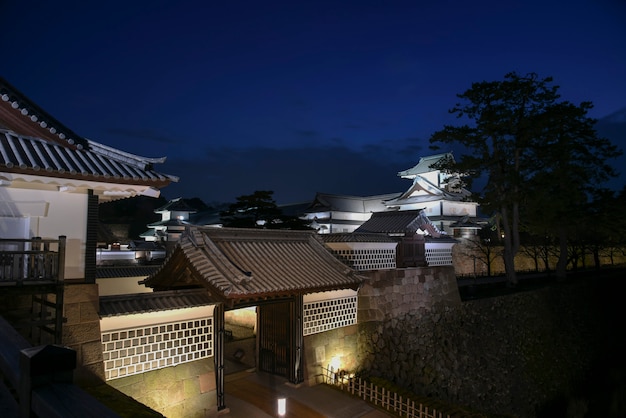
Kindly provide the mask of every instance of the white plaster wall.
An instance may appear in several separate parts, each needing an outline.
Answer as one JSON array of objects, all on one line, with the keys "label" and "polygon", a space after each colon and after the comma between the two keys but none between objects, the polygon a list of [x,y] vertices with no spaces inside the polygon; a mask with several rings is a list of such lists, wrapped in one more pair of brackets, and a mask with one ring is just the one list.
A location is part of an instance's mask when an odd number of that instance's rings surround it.
[{"label": "white plaster wall", "polygon": [[29,234],[27,238],[38,237],[45,239],[56,239],[63,234],[67,237],[66,250],[65,279],[84,278],[85,248],[85,241],[87,225],[87,194],[63,193],[53,190],[46,190],[11,188],[0,188],[0,201],[8,205],[10,203],[17,212],[10,215],[14,217],[25,217],[30,218]]},{"label": "white plaster wall", "polygon": [[444,201],[443,208],[443,215],[462,216],[468,215],[474,217],[476,216],[476,211],[477,203],[471,202]]},{"label": "white plaster wall", "polygon": [[138,284],[139,280],[145,280],[145,275],[140,277],[132,277],[110,278],[102,278],[96,279],[97,285],[98,283],[100,296],[121,295],[125,294],[146,293],[152,292],[153,290],[147,286]]}]

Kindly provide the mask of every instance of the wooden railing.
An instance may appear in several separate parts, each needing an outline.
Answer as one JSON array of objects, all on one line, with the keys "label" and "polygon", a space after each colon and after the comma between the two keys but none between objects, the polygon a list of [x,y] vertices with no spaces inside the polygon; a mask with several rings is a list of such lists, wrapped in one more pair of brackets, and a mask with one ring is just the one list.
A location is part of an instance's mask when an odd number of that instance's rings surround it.
[{"label": "wooden railing", "polygon": [[413,418],[450,418],[451,416],[428,406],[422,403],[416,402],[397,393],[378,386],[361,378],[352,376],[343,370],[336,371],[331,367],[326,368],[322,366],[323,382],[347,392],[400,417]]},{"label": "wooden railing", "polygon": [[32,283],[58,283],[63,281],[64,275],[66,236],[61,236],[57,240],[36,238],[30,239],[0,239],[0,283],[13,283],[17,285]]},{"label": "wooden railing", "polygon": [[[0,416],[25,418],[36,417],[75,417],[112,418],[120,416],[72,383],[73,370],[76,365],[76,352],[68,348],[55,345],[32,347],[10,324],[0,317],[0,371],[4,379],[0,379]],[[4,380],[10,387],[4,386]]]}]

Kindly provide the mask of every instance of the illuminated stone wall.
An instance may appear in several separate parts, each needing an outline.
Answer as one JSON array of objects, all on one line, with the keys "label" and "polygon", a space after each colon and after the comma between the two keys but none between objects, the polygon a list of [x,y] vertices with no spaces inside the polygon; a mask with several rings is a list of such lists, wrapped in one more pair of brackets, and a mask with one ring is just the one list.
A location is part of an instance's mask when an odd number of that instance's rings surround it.
[{"label": "illuminated stone wall", "polygon": [[363,338],[363,333],[376,334],[381,322],[394,320],[408,314],[422,314],[440,306],[459,306],[461,303],[453,267],[446,266],[373,271],[363,273],[367,279],[358,292],[357,312],[358,324],[341,327],[327,331],[305,336],[304,340],[305,352],[305,382],[312,384],[320,383],[323,369],[332,366],[334,370],[345,370],[351,373],[361,368],[364,355],[359,349],[358,340]]},{"label": "illuminated stone wall", "polygon": [[107,383],[136,400],[169,418],[217,416],[217,397],[213,358],[209,358],[165,368],[108,381]]},{"label": "illuminated stone wall", "polygon": [[77,354],[77,369],[74,374],[74,381],[81,383],[89,383],[97,381],[104,381],[103,359],[100,338],[99,296],[97,284],[69,284],[65,286],[63,314],[66,320],[63,325],[62,344],[75,350]]},{"label": "illuminated stone wall", "polygon": [[450,266],[436,267],[409,268],[368,272],[363,273],[367,278],[359,291],[358,322],[360,324],[372,321],[382,321],[397,318],[409,313],[422,313],[430,310],[437,306],[457,306],[461,304],[454,268]]},{"label": "illuminated stone wall", "polygon": [[304,380],[306,384],[311,385],[322,383],[322,379],[323,368],[327,368],[331,366],[335,369],[354,370],[357,366],[357,325],[351,325],[304,337],[304,351],[305,361]]}]

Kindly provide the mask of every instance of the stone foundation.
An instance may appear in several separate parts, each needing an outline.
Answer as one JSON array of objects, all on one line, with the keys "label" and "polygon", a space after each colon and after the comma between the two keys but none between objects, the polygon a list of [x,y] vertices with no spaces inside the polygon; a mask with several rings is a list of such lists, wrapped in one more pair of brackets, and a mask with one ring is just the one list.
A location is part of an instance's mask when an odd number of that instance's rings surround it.
[{"label": "stone foundation", "polygon": [[311,385],[322,383],[323,368],[328,368],[331,364],[336,368],[348,370],[355,370],[358,365],[356,361],[357,345],[357,325],[353,325],[307,336],[304,339],[304,351],[305,361],[304,379],[306,384]]},{"label": "stone foundation", "polygon": [[603,342],[617,331],[603,330],[614,318],[598,314],[604,309],[598,303],[603,293],[612,291],[591,283],[582,282],[549,287],[529,292],[465,302],[461,305],[436,306],[430,311],[409,312],[404,310],[392,319],[359,323],[358,337],[360,371],[363,375],[380,377],[421,396],[426,396],[492,413],[523,417],[533,417],[553,399],[570,396],[587,377],[593,362],[604,357],[597,351],[606,349]]},{"label": "stone foundation", "polygon": [[217,397],[213,358],[209,358],[130,376],[124,378],[109,380],[108,384],[134,399],[169,418],[201,418],[217,416]]},{"label": "stone foundation", "polygon": [[104,373],[101,340],[99,309],[99,294],[97,284],[65,284],[63,317],[67,320],[63,325],[62,344],[75,350],[77,354],[77,368],[74,374],[75,382],[85,385],[101,383],[104,379]]}]

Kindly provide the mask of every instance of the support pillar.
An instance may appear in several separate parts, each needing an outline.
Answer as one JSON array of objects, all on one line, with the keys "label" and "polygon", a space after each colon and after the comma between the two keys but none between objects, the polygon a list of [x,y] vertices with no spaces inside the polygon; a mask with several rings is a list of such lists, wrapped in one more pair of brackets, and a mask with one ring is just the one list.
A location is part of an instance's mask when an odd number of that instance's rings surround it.
[{"label": "support pillar", "polygon": [[290,353],[288,378],[291,384],[299,384],[303,382],[303,352],[304,348],[303,323],[303,295],[297,295],[290,304],[291,310],[291,319],[290,346],[291,348]]},{"label": "support pillar", "polygon": [[217,405],[217,410],[220,411],[226,408],[224,392],[224,375],[225,371],[224,360],[225,318],[224,320],[224,306],[222,303],[215,305],[213,317],[214,319],[214,362],[216,383]]}]

